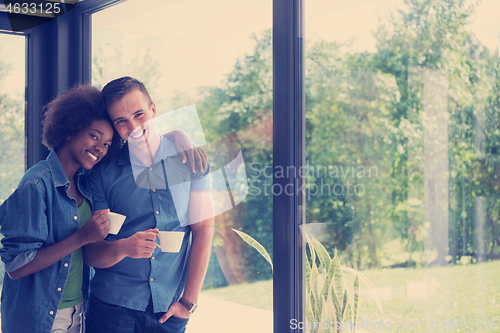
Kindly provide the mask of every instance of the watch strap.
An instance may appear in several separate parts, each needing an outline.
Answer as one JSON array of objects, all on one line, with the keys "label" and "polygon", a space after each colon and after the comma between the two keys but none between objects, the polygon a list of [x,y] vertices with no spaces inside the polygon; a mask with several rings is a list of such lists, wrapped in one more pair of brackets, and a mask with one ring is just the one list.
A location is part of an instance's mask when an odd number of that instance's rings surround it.
[{"label": "watch strap", "polygon": [[196,310],[197,306],[197,304],[191,302],[182,297],[179,299],[179,303],[185,307],[187,311],[191,314]]}]

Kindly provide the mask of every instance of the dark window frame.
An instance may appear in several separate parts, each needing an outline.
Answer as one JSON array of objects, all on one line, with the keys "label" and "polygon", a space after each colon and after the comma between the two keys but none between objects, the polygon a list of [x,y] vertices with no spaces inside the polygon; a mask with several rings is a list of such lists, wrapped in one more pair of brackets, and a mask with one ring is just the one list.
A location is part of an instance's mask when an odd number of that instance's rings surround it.
[{"label": "dark window frame", "polygon": [[[303,15],[303,0],[273,0],[273,164],[274,170],[287,170],[291,166],[296,167],[291,170],[300,170],[305,163],[305,97],[303,39],[304,34]],[[302,187],[304,179],[291,173],[284,178],[273,177],[273,184],[280,184],[281,189],[290,184],[295,190],[292,196],[286,195],[285,190],[280,196],[273,196],[273,254],[274,270],[273,288],[274,333],[302,331],[292,329],[290,322],[293,318],[298,322],[305,322],[304,308],[304,280],[303,241],[298,227],[305,222],[305,202]]]}]

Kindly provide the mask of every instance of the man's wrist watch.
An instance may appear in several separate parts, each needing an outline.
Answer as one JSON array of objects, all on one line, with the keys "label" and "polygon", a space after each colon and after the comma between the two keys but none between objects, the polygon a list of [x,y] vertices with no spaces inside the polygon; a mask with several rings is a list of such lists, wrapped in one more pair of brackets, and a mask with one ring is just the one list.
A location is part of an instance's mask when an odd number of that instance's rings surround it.
[{"label": "man's wrist watch", "polygon": [[195,313],[194,312],[197,308],[197,304],[191,302],[187,300],[183,297],[182,296],[179,300],[179,303],[185,307],[187,311],[191,314]]}]

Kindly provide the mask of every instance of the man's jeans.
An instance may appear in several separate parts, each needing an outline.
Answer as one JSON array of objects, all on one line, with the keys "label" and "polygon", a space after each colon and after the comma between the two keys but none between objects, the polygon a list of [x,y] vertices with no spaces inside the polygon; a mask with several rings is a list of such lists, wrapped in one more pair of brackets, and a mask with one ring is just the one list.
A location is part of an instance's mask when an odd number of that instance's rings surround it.
[{"label": "man's jeans", "polygon": [[51,333],[78,333],[82,332],[82,324],[83,322],[82,317],[83,313],[82,308],[82,302],[74,306],[68,308],[62,309],[57,311],[52,328]]},{"label": "man's jeans", "polygon": [[130,309],[106,303],[100,300],[92,294],[90,298],[88,314],[86,320],[86,328],[88,333],[184,333],[189,319],[170,317],[163,325],[158,322],[163,313],[153,313],[152,304],[149,304],[145,312]]}]

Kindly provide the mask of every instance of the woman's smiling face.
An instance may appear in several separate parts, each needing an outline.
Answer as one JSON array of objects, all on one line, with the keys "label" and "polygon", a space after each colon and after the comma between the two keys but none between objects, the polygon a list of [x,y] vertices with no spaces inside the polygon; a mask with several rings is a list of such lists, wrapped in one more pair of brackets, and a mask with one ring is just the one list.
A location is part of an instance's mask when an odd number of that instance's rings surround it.
[{"label": "woman's smiling face", "polygon": [[72,136],[68,137],[67,145],[70,150],[72,159],[86,169],[89,170],[106,155],[111,144],[113,135],[113,130],[111,124],[105,120],[94,120],[91,124]]}]

